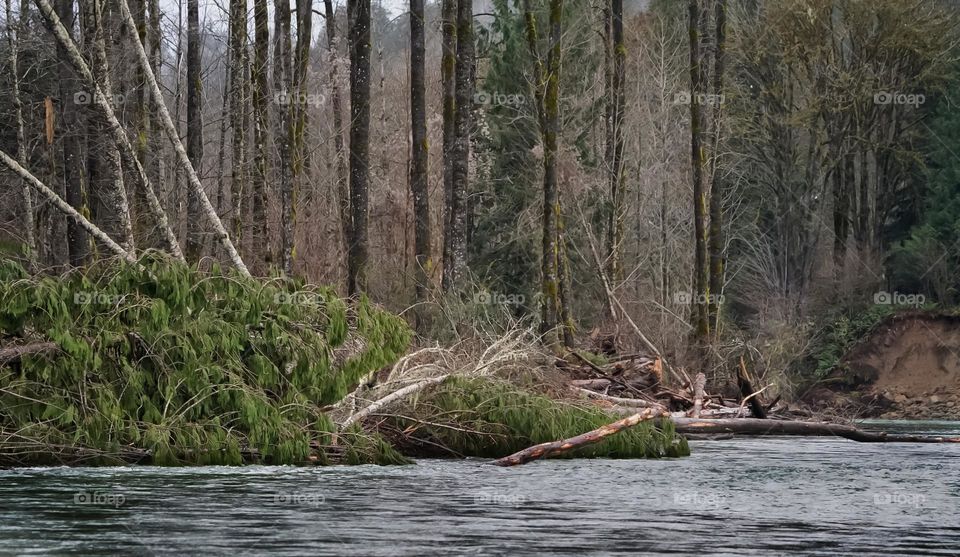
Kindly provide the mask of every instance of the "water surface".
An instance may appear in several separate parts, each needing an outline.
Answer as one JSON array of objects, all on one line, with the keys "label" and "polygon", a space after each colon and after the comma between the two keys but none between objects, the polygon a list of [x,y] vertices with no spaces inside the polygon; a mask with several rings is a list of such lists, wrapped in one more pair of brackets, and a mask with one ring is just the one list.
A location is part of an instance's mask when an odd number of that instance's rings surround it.
[{"label": "water surface", "polygon": [[[409,467],[356,467],[64,468],[0,470],[0,554],[165,555],[509,555],[564,554],[621,555],[668,554],[687,555],[827,555],[850,554],[895,555],[960,555],[960,445],[863,444],[831,438],[740,439],[692,442],[692,457],[674,460],[552,460],[504,470],[479,460],[457,461],[425,460]],[[960,434],[960,422],[893,423],[870,422],[872,428]]]}]

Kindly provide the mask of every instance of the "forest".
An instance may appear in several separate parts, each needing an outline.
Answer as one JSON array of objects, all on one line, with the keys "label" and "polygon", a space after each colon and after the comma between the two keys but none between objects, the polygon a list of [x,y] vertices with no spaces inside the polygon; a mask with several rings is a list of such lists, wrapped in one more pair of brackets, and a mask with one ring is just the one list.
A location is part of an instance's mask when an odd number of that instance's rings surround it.
[{"label": "forest", "polygon": [[[4,257],[3,332],[7,361],[44,357],[43,342],[53,342],[79,365],[102,364],[109,355],[125,374],[137,342],[124,342],[118,356],[97,326],[130,336],[148,308],[154,333],[194,325],[213,337],[260,311],[266,316],[256,327],[283,329],[252,365],[241,334],[238,370],[295,368],[297,351],[334,352],[351,335],[330,332],[345,326],[377,349],[363,364],[296,392],[322,406],[346,396],[363,379],[413,349],[502,342],[523,330],[522,344],[585,368],[600,369],[618,355],[642,352],[644,374],[654,360],[682,383],[684,405],[693,404],[701,372],[708,390],[784,402],[804,399],[823,382],[854,381],[858,366],[847,357],[857,342],[891,319],[927,319],[950,333],[960,282],[960,155],[955,98],[960,12],[946,0],[661,0],[592,2],[584,0],[446,0],[385,6],[380,0],[313,1],[4,0],[0,124],[0,248]],[[326,321],[328,347],[312,346],[288,320],[300,311],[309,322]],[[215,304],[220,296],[251,296],[258,283],[278,289],[273,300]],[[205,330],[178,311],[220,311]],[[389,331],[369,330],[353,314],[368,316]],[[127,305],[124,288],[149,300]],[[197,354],[186,368],[215,365]],[[36,403],[30,412],[48,415],[59,410]]]}]

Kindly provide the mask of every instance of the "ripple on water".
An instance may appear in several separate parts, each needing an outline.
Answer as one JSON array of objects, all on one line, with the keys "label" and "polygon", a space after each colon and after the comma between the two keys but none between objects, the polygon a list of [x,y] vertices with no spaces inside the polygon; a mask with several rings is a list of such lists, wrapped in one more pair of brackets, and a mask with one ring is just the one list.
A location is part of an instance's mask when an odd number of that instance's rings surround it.
[{"label": "ripple on water", "polygon": [[[768,438],[693,443],[693,456],[677,460],[553,460],[505,470],[478,460],[453,461],[425,460],[412,467],[249,467],[167,468],[145,467],[99,468],[40,468],[0,470],[0,554],[196,554],[365,555],[684,554],[695,555],[792,554],[960,555],[960,445],[871,445],[833,439]],[[960,424],[939,422],[927,427],[941,433],[960,432]],[[886,423],[870,427],[910,427]]]}]

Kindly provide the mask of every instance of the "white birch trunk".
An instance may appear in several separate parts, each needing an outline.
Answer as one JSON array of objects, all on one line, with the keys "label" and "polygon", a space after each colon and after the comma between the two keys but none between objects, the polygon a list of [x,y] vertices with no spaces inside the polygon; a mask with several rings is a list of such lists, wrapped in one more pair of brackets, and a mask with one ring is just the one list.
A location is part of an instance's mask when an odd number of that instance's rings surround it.
[{"label": "white birch trunk", "polygon": [[0,150],[0,161],[24,180],[28,187],[32,187],[45,197],[58,209],[66,215],[73,219],[93,237],[104,244],[112,251],[129,262],[136,263],[134,256],[118,244],[99,228],[88,220],[26,169],[4,151]]}]

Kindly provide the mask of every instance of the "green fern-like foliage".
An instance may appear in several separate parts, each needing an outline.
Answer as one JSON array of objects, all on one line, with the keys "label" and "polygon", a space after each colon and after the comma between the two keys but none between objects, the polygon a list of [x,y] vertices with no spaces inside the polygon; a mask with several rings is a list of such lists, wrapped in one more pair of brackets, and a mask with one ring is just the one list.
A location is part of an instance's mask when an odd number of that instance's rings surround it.
[{"label": "green fern-like foliage", "polygon": [[[413,431],[403,439],[397,439],[397,443],[418,446],[426,449],[443,447],[447,452],[464,456],[499,458],[536,444],[568,438],[593,430],[621,418],[592,405],[558,401],[538,394],[518,389],[513,385],[497,380],[456,378],[447,381],[422,395],[417,402],[393,419],[397,431]],[[676,434],[672,422],[667,420],[660,422],[644,422],[611,436],[600,442],[571,452],[569,457],[652,458],[689,456],[689,449],[685,438]]]},{"label": "green fern-like foliage", "polygon": [[59,354],[26,356],[21,363],[0,368],[0,427],[5,434],[16,432],[16,438],[0,447],[0,462],[58,462],[66,457],[49,448],[69,447],[93,463],[115,463],[121,455],[141,452],[158,464],[238,464],[251,460],[281,464],[306,462],[311,455],[311,441],[323,445],[335,427],[321,408],[339,400],[365,375],[395,361],[406,348],[411,335],[403,320],[378,308],[365,299],[350,305],[329,289],[286,279],[259,280],[216,268],[206,274],[153,254],[132,265],[110,261],[60,277],[33,278],[10,261],[0,265],[0,340],[22,342],[33,340],[53,341],[61,348]]}]

